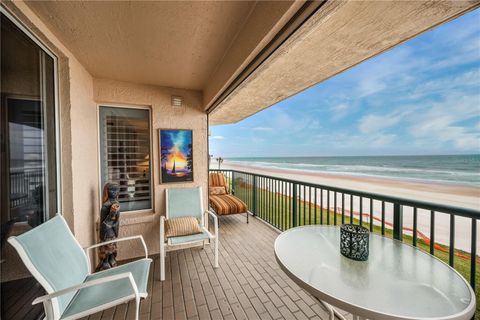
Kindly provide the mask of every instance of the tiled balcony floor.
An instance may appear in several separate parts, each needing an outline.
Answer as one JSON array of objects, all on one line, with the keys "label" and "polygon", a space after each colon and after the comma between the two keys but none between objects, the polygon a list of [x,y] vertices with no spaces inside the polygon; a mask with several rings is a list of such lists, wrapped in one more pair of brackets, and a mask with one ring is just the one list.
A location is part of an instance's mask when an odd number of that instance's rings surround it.
[{"label": "tiled balcony floor", "polygon": [[[251,218],[250,223],[246,225],[244,216],[221,217],[219,263],[221,268],[213,269],[213,251],[209,245],[205,250],[194,248],[167,253],[166,266],[166,281],[159,282],[159,257],[155,256],[149,284],[149,297],[141,303],[141,319],[328,319],[328,313],[316,300],[287,277],[280,269],[274,258],[273,247],[274,241],[278,233],[257,219]],[[133,319],[134,307],[132,302],[91,316],[87,319]]]}]

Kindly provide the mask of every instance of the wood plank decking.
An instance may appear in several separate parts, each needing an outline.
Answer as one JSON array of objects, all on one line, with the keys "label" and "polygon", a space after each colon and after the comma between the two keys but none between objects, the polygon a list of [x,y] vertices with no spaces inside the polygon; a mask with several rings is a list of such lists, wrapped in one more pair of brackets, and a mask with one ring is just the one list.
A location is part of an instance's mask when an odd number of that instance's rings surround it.
[{"label": "wood plank decking", "polygon": [[[213,251],[209,245],[205,250],[194,248],[167,253],[166,266],[166,281],[159,282],[159,257],[155,256],[149,284],[149,297],[141,303],[141,319],[292,319],[328,319],[328,313],[313,297],[300,288],[281,271],[274,258],[273,245],[277,232],[257,219],[251,218],[250,223],[246,225],[244,216],[221,217],[219,268],[213,269]],[[89,320],[100,320],[133,319],[134,305],[130,303],[90,316]]]},{"label": "wood plank decking", "polygon": [[21,279],[3,283],[0,285],[1,289],[1,319],[18,320],[34,320],[43,318],[43,304],[31,305],[32,301],[37,297],[45,294],[45,292],[39,283],[34,278],[30,277],[28,278]]}]

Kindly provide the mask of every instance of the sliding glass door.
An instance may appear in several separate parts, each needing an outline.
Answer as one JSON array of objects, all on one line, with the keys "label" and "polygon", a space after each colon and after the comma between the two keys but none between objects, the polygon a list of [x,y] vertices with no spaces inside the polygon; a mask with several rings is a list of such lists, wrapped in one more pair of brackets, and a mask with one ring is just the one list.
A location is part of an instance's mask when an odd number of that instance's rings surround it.
[{"label": "sliding glass door", "polygon": [[[1,67],[0,128],[1,132],[0,151],[0,203],[1,225],[1,251],[2,319],[20,319],[33,318],[38,311],[27,304],[29,299],[35,297],[31,290],[39,290],[39,286],[32,279],[12,248],[6,241],[8,237],[18,235],[37,226],[57,213],[56,139],[55,126],[55,60],[4,14],[1,13]],[[18,308],[15,304],[22,304],[22,308]]]}]

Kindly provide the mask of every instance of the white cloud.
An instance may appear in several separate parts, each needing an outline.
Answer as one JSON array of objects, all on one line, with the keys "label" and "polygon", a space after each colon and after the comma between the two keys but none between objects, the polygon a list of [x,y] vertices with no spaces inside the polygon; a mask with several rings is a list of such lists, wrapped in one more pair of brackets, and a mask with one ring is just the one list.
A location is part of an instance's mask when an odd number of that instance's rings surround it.
[{"label": "white cloud", "polygon": [[[384,134],[375,140],[365,138],[363,143],[369,143],[374,146],[387,145],[396,137],[386,135],[384,131],[393,128],[406,133],[414,145],[434,148],[441,145],[448,146],[453,150],[466,151],[471,150],[475,152],[480,151],[480,125],[467,125],[462,122],[473,120],[480,115],[480,97],[478,92],[468,93],[467,90],[445,90],[436,101],[429,100],[416,100],[414,104],[402,105],[403,111],[397,111],[387,114],[369,114],[360,119],[358,125],[359,131],[365,135]],[[476,71],[466,73],[451,80],[453,84],[463,89],[462,83],[473,83],[474,79],[480,74]],[[449,83],[447,79],[441,79],[428,82],[423,89],[430,90],[445,88]]]},{"label": "white cloud", "polygon": [[332,119],[335,121],[339,120],[346,116],[349,113],[350,109],[351,109],[349,104],[345,103],[340,103],[330,108],[330,110],[333,114],[332,115]]},{"label": "white cloud", "polygon": [[406,82],[410,80],[409,71],[414,70],[419,61],[411,58],[411,50],[405,47],[394,51],[392,51],[387,55],[378,56],[372,61],[358,67],[358,75],[354,78],[356,85],[355,92],[355,96],[362,98],[379,93],[393,85],[394,81],[396,86],[401,82]]},{"label": "white cloud", "polygon": [[431,60],[431,65],[429,66],[431,70],[436,69],[443,69],[455,67],[478,61],[478,43],[476,49],[470,48],[464,52],[458,53],[454,56],[448,55],[444,57],[440,57],[435,60]]},{"label": "white cloud", "polygon": [[437,143],[450,143],[455,149],[462,150],[472,150],[478,152],[480,149],[480,129],[474,126],[468,127],[461,125],[461,121],[466,121],[477,117],[480,113],[480,103],[478,95],[465,96],[454,93],[444,99],[440,102],[434,104],[421,112],[417,112],[416,116],[410,119],[411,123],[409,130],[410,134],[417,139],[429,141],[437,141]]},{"label": "white cloud", "polygon": [[283,129],[286,128],[288,128],[295,124],[295,120],[291,117],[285,112],[279,110],[279,111],[275,113],[274,120],[275,127]]},{"label": "white cloud", "polygon": [[337,112],[344,112],[348,110],[349,109],[349,105],[345,103],[340,103],[342,104],[338,104],[331,108],[332,111]]},{"label": "white cloud", "polygon": [[311,119],[308,123],[308,128],[309,130],[316,129],[320,129],[322,127],[319,121],[314,119]]},{"label": "white cloud", "polygon": [[365,116],[360,119],[358,127],[361,132],[367,134],[375,132],[380,132],[384,130],[397,124],[404,116],[404,114],[400,114],[396,114],[378,115],[371,114]]},{"label": "white cloud", "polygon": [[383,90],[387,87],[385,83],[382,78],[383,77],[377,76],[373,77],[367,77],[361,81],[358,87],[359,92],[360,90],[359,97],[363,97],[368,96],[374,94]]},{"label": "white cloud", "polygon": [[389,146],[393,144],[396,139],[397,136],[394,134],[380,134],[376,136],[373,136],[370,142],[370,146],[372,147],[379,148]]},{"label": "white cloud", "polygon": [[451,125],[451,119],[442,118],[437,119],[432,119],[429,123],[414,125],[410,129],[413,135],[421,140],[439,143],[451,143],[455,149],[462,150],[473,150],[480,151],[480,132],[472,130],[469,130],[463,127]]},{"label": "white cloud", "polygon": [[270,127],[255,127],[251,129],[255,131],[259,131],[266,132],[273,131],[274,129]]},{"label": "white cloud", "polygon": [[290,116],[288,113],[279,110],[275,114],[273,121],[273,127],[277,128],[281,131],[282,130],[286,130],[288,129],[290,133],[296,132],[300,132],[306,129],[310,128],[311,125],[318,125],[318,121],[306,116],[300,115],[297,112],[295,117]]},{"label": "white cloud", "polygon": [[224,140],[225,138],[224,136],[218,135],[214,135],[216,136],[211,136],[210,139],[217,140]]},{"label": "white cloud", "polygon": [[480,81],[480,69],[468,71],[455,77],[446,77],[428,81],[417,86],[412,94],[409,98],[412,99],[418,99],[425,95],[435,93],[444,93],[456,89],[456,90],[460,89],[464,91],[468,88],[473,88],[478,90],[479,85]]},{"label": "white cloud", "polygon": [[366,135],[360,134],[356,134],[352,135],[345,132],[336,133],[325,135],[318,135],[314,137],[322,141],[322,147],[325,147],[325,143],[327,143],[328,147],[340,150],[347,150],[348,152],[352,152],[360,154],[371,153],[371,151],[386,150],[399,150],[399,143],[397,135],[388,133],[374,133]]}]

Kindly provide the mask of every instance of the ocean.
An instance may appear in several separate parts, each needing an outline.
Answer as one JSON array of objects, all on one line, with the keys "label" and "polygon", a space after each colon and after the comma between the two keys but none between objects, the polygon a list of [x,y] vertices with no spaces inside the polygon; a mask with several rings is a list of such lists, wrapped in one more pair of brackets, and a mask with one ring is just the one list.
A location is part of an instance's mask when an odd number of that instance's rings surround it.
[{"label": "ocean", "polygon": [[446,155],[424,156],[353,156],[331,157],[253,157],[227,158],[225,164],[251,165],[259,167],[284,169],[352,175],[384,177],[399,179],[451,183],[480,187],[480,154],[473,155]]}]

